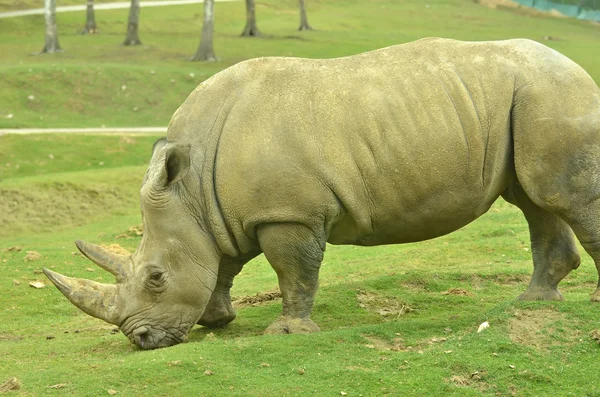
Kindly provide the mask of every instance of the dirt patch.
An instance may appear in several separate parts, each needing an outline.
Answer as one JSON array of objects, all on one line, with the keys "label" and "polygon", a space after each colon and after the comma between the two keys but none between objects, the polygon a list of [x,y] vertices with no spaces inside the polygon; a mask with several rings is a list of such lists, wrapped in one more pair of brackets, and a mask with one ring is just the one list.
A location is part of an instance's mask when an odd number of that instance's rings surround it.
[{"label": "dirt patch", "polygon": [[135,225],[128,228],[126,232],[116,236],[117,239],[138,237],[143,235],[143,224],[138,224],[140,225]]},{"label": "dirt patch", "polygon": [[[581,333],[574,324],[572,320],[566,320],[563,314],[551,309],[540,309],[536,310],[519,310],[515,312],[514,316],[509,323],[509,335],[512,341],[520,344],[542,350],[546,350],[549,346],[563,345],[566,342],[556,339],[562,336],[574,342],[580,338]],[[564,328],[568,328],[567,332],[556,329],[557,327]],[[564,321],[570,321],[569,327],[561,323]]]},{"label": "dirt patch", "polygon": [[449,295],[468,296],[472,296],[473,294],[468,291],[464,289],[458,288],[451,288],[447,290],[440,293],[443,295]]},{"label": "dirt patch", "polygon": [[27,251],[27,253],[23,260],[26,262],[29,261],[36,261],[42,259],[42,255],[39,253],[35,251]]},{"label": "dirt patch", "polygon": [[413,311],[415,310],[405,303],[394,298],[387,297],[371,292],[359,290],[357,295],[357,299],[360,307],[369,311],[390,319],[396,318]]},{"label": "dirt patch", "polygon": [[494,283],[502,285],[509,285],[507,286],[519,285],[527,283],[530,279],[530,275],[520,274],[496,274],[492,275],[487,275],[480,277],[485,280],[494,282]]},{"label": "dirt patch", "polygon": [[474,371],[473,373],[467,374],[454,375],[446,379],[447,383],[454,385],[458,387],[467,387],[474,388],[478,390],[483,392],[488,390],[493,387],[488,384],[485,380],[486,371]]},{"label": "dirt patch", "polygon": [[281,293],[278,289],[270,291],[266,292],[258,293],[248,296],[240,297],[233,299],[232,304],[235,308],[237,308],[252,306],[259,306],[268,302],[277,300],[281,298]]},{"label": "dirt patch", "polygon": [[21,383],[19,379],[15,377],[12,377],[6,381],[1,385],[0,386],[0,393],[3,393],[11,391],[18,390],[21,388]]},{"label": "dirt patch", "polygon": [[600,345],[600,329],[596,329],[590,332],[590,337]]},{"label": "dirt patch", "polygon": [[118,255],[125,256],[130,256],[131,254],[129,251],[122,247],[118,244],[111,244],[107,245],[100,245],[104,248],[110,252],[111,252]]},{"label": "dirt patch", "polygon": [[0,237],[28,231],[43,232],[54,231],[60,228],[71,227],[87,223],[117,206],[122,207],[129,205],[135,205],[137,198],[129,193],[131,189],[124,189],[119,186],[98,185],[93,188],[80,186],[72,183],[54,182],[50,183],[29,184],[22,187],[0,188],[0,223],[3,227],[0,231]]},{"label": "dirt patch", "polygon": [[404,352],[411,351],[420,351],[437,344],[446,342],[447,338],[443,337],[438,338],[436,337],[426,339],[418,341],[413,345],[409,345],[405,343],[404,339],[398,336],[390,340],[383,339],[372,335],[362,335],[367,342],[364,346],[371,349],[376,349],[380,351],[400,351]]}]

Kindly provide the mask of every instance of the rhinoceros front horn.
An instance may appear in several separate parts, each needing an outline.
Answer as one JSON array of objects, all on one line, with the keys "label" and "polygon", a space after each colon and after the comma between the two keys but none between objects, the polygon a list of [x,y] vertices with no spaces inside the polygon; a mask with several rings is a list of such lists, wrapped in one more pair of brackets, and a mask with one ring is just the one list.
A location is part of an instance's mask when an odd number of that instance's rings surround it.
[{"label": "rhinoceros front horn", "polygon": [[128,257],[115,254],[97,245],[88,243],[78,239],[75,243],[82,254],[99,266],[105,270],[115,275],[118,283],[124,281],[128,274]]},{"label": "rhinoceros front horn", "polygon": [[86,313],[94,317],[98,318],[115,325],[119,325],[119,316],[117,312],[116,302],[117,294],[117,287],[113,285],[104,284],[88,280],[68,277],[44,268],[43,270],[46,275],[70,302]]}]

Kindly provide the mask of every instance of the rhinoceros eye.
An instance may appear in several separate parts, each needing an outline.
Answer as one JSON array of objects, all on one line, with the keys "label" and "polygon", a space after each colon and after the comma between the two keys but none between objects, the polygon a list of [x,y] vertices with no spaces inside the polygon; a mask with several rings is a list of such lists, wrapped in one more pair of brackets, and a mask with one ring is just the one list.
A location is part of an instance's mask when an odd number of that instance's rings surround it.
[{"label": "rhinoceros eye", "polygon": [[152,272],[149,278],[150,280],[151,281],[156,283],[162,281],[163,275],[163,273],[162,272],[154,271],[156,272]]}]

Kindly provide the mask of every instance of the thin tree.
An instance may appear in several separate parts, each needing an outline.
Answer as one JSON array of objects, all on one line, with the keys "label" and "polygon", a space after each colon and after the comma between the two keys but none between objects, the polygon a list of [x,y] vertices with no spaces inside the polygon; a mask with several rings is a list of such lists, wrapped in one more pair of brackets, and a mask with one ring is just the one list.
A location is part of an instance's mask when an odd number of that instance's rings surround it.
[{"label": "thin tree", "polygon": [[260,36],[261,34],[257,26],[256,20],[255,9],[255,4],[254,0],[246,0],[246,25],[241,35],[241,36],[252,37]]},{"label": "thin tree", "polygon": [[200,43],[195,54],[191,60],[194,61],[216,61],[217,59],[214,53],[213,46],[214,16],[214,0],[204,0],[204,13],[203,24]]},{"label": "thin tree", "polygon": [[126,37],[123,43],[123,45],[127,46],[132,45],[141,45],[142,43],[139,38],[138,33],[139,20],[140,8],[140,0],[131,0]]},{"label": "thin tree", "polygon": [[299,31],[312,30],[314,29],[309,25],[307,17],[305,2],[305,0],[299,0],[300,12],[300,25],[298,29]]},{"label": "thin tree", "polygon": [[86,9],[86,24],[80,34],[92,34],[96,33],[97,29],[96,24],[94,10],[94,0],[87,0]]},{"label": "thin tree", "polygon": [[45,44],[41,52],[44,53],[52,53],[62,51],[58,41],[58,37],[56,21],[56,0],[44,0],[45,33]]}]

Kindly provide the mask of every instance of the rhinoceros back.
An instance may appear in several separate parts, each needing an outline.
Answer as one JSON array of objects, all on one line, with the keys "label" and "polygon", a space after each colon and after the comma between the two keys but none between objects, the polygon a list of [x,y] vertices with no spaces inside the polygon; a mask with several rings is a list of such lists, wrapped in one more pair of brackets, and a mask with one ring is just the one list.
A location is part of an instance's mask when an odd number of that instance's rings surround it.
[{"label": "rhinoceros back", "polygon": [[350,57],[327,60],[288,58],[263,58],[244,62],[234,67],[233,74],[242,88],[222,127],[215,165],[215,190],[227,224],[240,247],[248,246],[254,238],[256,225],[275,222],[300,222],[325,235],[331,243],[372,245],[425,240],[456,230],[484,213],[515,177],[511,123],[516,89],[527,82],[536,67],[528,55],[537,44],[524,40],[474,43],[440,39],[426,39]]}]

